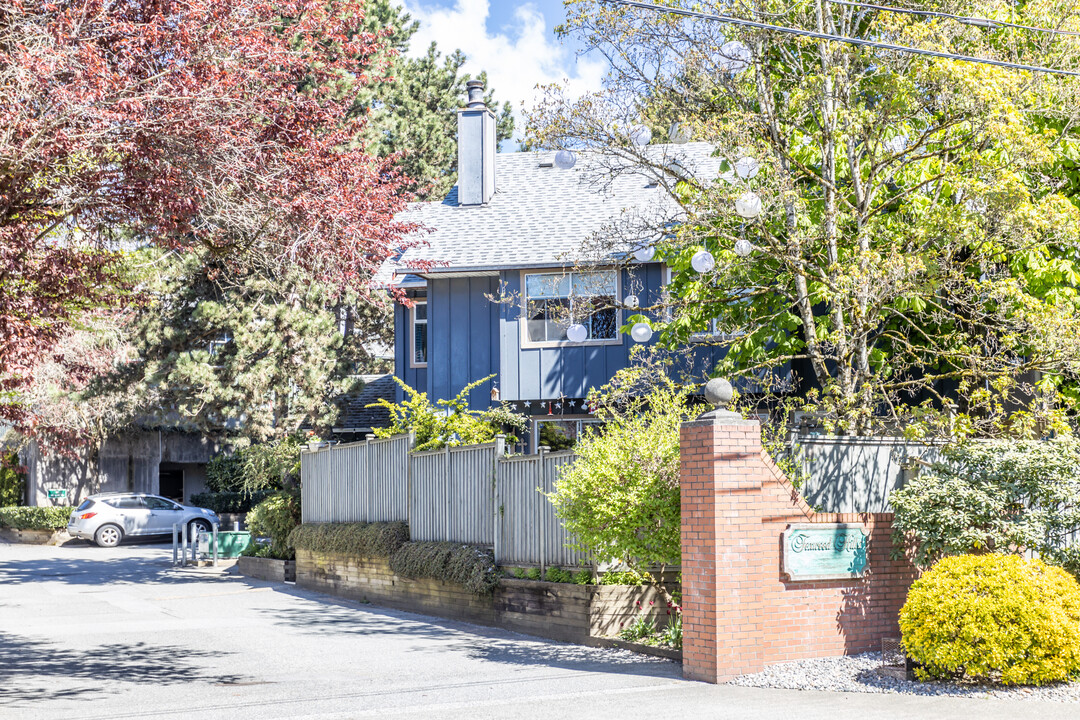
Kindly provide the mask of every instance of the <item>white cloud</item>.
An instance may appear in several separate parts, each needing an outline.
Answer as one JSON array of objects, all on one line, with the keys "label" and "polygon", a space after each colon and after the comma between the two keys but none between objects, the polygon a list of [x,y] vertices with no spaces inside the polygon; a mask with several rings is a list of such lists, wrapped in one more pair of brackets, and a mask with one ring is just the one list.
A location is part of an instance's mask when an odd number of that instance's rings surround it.
[{"label": "white cloud", "polygon": [[534,5],[525,3],[515,9],[513,21],[504,32],[489,33],[487,23],[490,7],[489,0],[456,0],[452,7],[441,7],[410,0],[402,3],[409,13],[421,23],[411,42],[411,54],[423,55],[433,40],[444,55],[458,48],[468,57],[464,70],[474,75],[485,69],[498,101],[511,101],[518,121],[515,137],[521,138],[522,106],[531,107],[539,96],[536,85],[557,82],[565,83],[571,97],[600,89],[607,67],[603,58],[575,57],[573,50],[561,44]]}]

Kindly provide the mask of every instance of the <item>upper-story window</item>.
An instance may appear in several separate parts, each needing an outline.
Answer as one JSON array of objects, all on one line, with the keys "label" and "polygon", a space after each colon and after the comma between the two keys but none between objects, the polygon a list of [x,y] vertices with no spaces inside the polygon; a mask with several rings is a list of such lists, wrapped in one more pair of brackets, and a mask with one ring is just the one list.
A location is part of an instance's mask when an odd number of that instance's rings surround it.
[{"label": "upper-story window", "polygon": [[412,346],[411,363],[413,367],[422,367],[427,365],[428,337],[428,326],[427,301],[422,299],[416,299],[411,309],[412,327]]},{"label": "upper-story window", "polygon": [[586,342],[618,341],[618,314],[615,305],[618,280],[616,270],[584,272],[528,273],[524,275],[526,326],[525,342],[532,343],[568,343],[567,329],[570,325],[580,323],[587,329]]}]

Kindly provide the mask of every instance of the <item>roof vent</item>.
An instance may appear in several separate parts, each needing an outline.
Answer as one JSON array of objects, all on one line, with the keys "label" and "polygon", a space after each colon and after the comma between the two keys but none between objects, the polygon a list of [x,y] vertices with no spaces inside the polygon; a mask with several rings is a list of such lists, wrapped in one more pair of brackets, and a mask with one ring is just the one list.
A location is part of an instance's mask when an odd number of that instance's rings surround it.
[{"label": "roof vent", "polygon": [[550,168],[554,167],[554,163],[552,159],[542,159],[539,163],[539,168]]}]

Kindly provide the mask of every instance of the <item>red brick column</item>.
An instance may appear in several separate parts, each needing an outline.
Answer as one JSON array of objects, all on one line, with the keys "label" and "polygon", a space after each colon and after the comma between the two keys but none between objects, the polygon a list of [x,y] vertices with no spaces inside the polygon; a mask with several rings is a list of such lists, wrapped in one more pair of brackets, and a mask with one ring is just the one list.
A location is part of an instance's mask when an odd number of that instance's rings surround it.
[{"label": "red brick column", "polygon": [[683,664],[685,678],[716,682],[763,669],[764,657],[761,641],[764,590],[768,583],[768,543],[762,523],[762,483],[764,478],[759,423],[724,411],[717,416],[683,423],[681,434],[682,582],[683,594]]}]

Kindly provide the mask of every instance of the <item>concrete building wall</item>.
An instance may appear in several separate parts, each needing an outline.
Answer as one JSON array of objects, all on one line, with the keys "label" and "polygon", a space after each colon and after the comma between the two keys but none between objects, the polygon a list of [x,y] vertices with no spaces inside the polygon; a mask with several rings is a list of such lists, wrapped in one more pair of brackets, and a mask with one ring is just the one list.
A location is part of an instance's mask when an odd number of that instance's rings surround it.
[{"label": "concrete building wall", "polygon": [[[76,450],[66,454],[54,451],[42,454],[37,444],[32,444],[21,454],[28,469],[28,504],[36,506],[77,504],[88,495],[104,492],[134,492],[159,493],[159,468],[162,463],[178,463],[184,466],[184,499],[187,503],[192,495],[205,489],[206,479],[205,464],[221,450],[219,444],[203,436],[194,434],[150,431],[139,431],[113,437],[107,440],[97,453]],[[63,497],[49,497],[49,490],[67,492]]]}]

